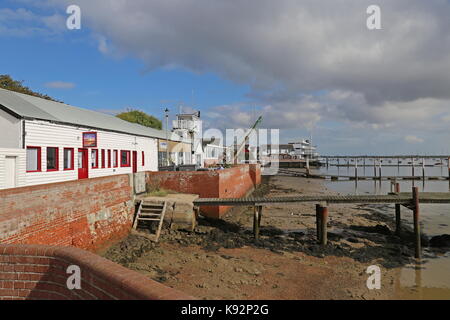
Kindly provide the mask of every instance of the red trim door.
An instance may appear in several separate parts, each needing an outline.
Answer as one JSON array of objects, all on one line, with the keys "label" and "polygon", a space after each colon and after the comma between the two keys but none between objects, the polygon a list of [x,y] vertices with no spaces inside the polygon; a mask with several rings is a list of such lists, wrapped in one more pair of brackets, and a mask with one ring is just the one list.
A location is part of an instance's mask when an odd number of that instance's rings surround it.
[{"label": "red trim door", "polygon": [[89,168],[88,153],[88,149],[78,149],[78,179],[87,179],[89,176]]},{"label": "red trim door", "polygon": [[137,163],[138,165],[137,156],[137,151],[133,151],[133,173],[137,173]]}]

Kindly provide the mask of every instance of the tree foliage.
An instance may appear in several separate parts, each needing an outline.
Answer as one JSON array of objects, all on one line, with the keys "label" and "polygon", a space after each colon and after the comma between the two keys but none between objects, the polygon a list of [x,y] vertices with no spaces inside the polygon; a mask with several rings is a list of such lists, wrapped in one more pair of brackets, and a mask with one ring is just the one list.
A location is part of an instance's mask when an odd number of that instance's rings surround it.
[{"label": "tree foliage", "polygon": [[47,95],[32,91],[32,90],[27,87],[23,85],[23,80],[21,81],[15,80],[9,75],[0,75],[0,88],[25,94],[41,98],[48,100],[59,102],[61,102]]},{"label": "tree foliage", "polygon": [[128,110],[130,111],[119,113],[121,114],[116,115],[117,117],[121,119],[132,123],[136,123],[144,126],[153,128],[161,130],[162,128],[162,122],[158,119],[153,116],[149,115],[144,112],[137,110]]}]

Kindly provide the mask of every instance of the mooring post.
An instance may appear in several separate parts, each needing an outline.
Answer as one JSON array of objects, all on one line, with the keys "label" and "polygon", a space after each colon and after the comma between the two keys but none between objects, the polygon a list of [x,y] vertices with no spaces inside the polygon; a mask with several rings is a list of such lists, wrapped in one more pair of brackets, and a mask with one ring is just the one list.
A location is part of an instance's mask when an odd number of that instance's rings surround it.
[{"label": "mooring post", "polygon": [[412,160],[412,177],[414,181],[415,174],[414,159],[413,157]]},{"label": "mooring post", "polygon": [[322,207],[320,204],[316,204],[316,231],[317,239],[318,243],[321,243],[321,223],[321,213]]},{"label": "mooring post", "polygon": [[376,160],[377,159],[373,158],[373,162],[374,174],[374,178],[375,180],[377,175],[376,172]]},{"label": "mooring post", "polygon": [[379,179],[381,182],[382,178],[382,170],[381,172],[382,168],[381,169],[382,164],[381,159],[379,161]]},{"label": "mooring post", "polygon": [[449,189],[450,187],[450,156],[448,159],[448,171],[449,185]]},{"label": "mooring post", "polygon": [[[401,232],[401,205],[399,204],[395,204],[395,216],[396,226],[396,230],[395,232],[397,236],[400,236]],[[400,185],[399,183],[395,183],[395,193],[400,193]]]},{"label": "mooring post", "polygon": [[357,182],[358,178],[358,161],[359,160],[355,159],[355,179]]},{"label": "mooring post", "polygon": [[423,158],[422,167],[422,173],[423,181],[425,181],[425,158]]},{"label": "mooring post", "polygon": [[320,217],[321,223],[320,221],[321,233],[320,231],[321,237],[320,241],[321,245],[326,245],[327,243],[327,228],[328,212],[328,208],[326,207],[321,207],[320,213]]},{"label": "mooring post", "polygon": [[254,209],[254,217],[253,226],[254,238],[258,240],[259,238],[259,233],[261,217],[262,210],[262,206],[255,206]]},{"label": "mooring post", "polygon": [[415,258],[420,259],[421,257],[421,239],[420,235],[419,214],[419,210],[420,212],[419,203],[419,194],[418,187],[413,187],[412,191],[413,197],[413,215],[414,223],[415,245]]}]

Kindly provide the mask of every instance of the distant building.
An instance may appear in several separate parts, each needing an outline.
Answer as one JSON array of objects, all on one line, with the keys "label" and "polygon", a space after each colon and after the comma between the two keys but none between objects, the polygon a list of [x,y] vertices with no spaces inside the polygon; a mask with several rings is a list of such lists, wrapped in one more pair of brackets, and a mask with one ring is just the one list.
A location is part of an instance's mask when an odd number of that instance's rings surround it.
[{"label": "distant building", "polygon": [[202,141],[202,122],[200,119],[200,111],[193,113],[177,114],[176,118],[173,122],[173,129],[172,131],[183,139],[189,140],[191,144],[191,151],[190,160],[187,164],[195,164],[200,166],[204,166],[204,155]]},{"label": "distant building", "polygon": [[301,160],[302,159],[306,159],[307,158],[311,160],[315,160],[318,159],[319,155],[316,151],[316,146],[313,146],[309,139],[304,139],[298,142],[294,142],[288,143],[293,146],[293,151],[292,155],[299,156]]}]

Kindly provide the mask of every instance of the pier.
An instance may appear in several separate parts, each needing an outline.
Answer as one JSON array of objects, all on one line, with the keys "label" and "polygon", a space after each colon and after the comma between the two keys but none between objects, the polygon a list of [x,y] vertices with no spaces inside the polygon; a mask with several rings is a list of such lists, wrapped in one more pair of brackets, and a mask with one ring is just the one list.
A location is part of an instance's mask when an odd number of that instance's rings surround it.
[{"label": "pier", "polygon": [[421,258],[421,252],[419,216],[420,204],[450,204],[450,192],[441,193],[439,192],[427,192],[419,193],[418,188],[413,186],[412,192],[400,192],[399,184],[395,183],[395,192],[384,195],[313,195],[282,197],[240,198],[200,198],[194,201],[194,206],[198,207],[207,206],[252,206],[254,209],[254,217],[253,230],[255,239],[259,239],[259,233],[260,225],[263,213],[263,207],[275,204],[285,204],[303,202],[311,202],[316,203],[316,215],[317,237],[319,243],[323,245],[327,245],[327,222],[329,212],[328,207],[329,204],[395,204],[396,235],[400,234],[401,215],[400,210],[401,205],[413,211],[415,242],[415,258]]}]

